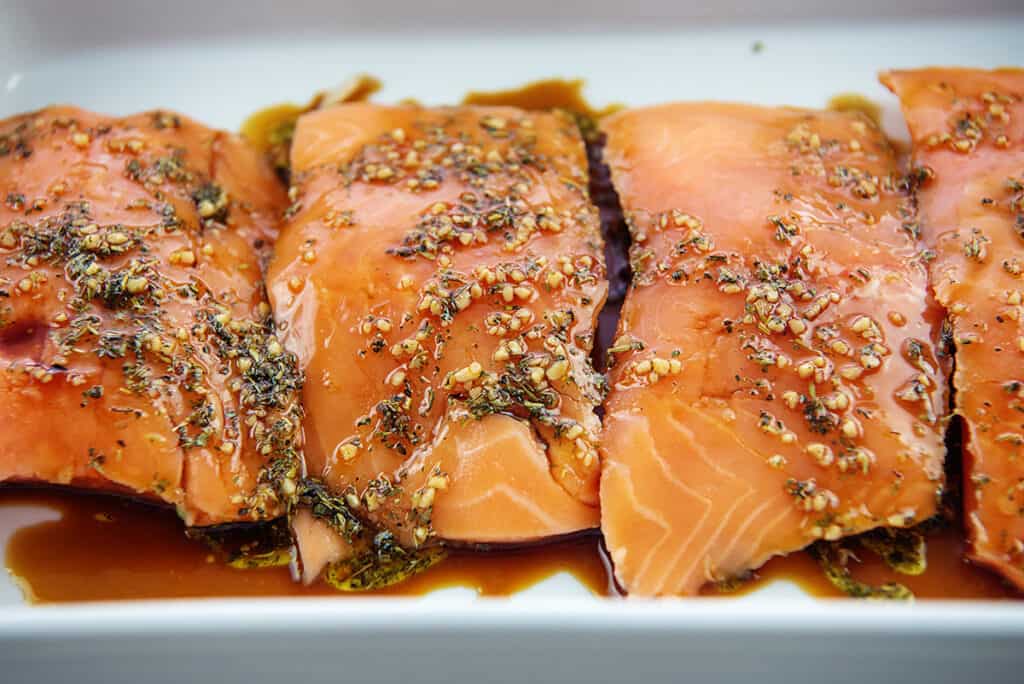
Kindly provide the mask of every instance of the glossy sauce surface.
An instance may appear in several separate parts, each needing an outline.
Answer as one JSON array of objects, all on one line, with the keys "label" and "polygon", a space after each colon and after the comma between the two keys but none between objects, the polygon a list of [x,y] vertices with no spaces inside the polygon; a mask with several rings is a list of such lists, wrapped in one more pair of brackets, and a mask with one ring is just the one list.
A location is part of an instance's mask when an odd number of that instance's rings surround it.
[{"label": "glossy sauce surface", "polygon": [[265,151],[282,142],[279,136],[285,131],[289,139],[298,117],[305,113],[321,107],[344,102],[355,102],[367,100],[382,87],[382,83],[374,77],[363,74],[355,77],[332,90],[317,92],[304,106],[293,103],[279,103],[259,110],[248,117],[243,123],[239,133],[258,149]]},{"label": "glossy sauce surface", "polygon": [[[367,594],[341,594],[322,582],[308,587],[292,580],[288,567],[236,570],[218,559],[204,544],[186,538],[180,519],[172,511],[116,498],[39,489],[0,489],[0,521],[10,520],[16,508],[49,509],[59,514],[61,519],[27,524],[15,529],[5,551],[5,565],[32,601],[40,603],[102,600],[261,596],[363,596]],[[468,587],[483,596],[505,596],[521,591],[560,572],[568,572],[596,596],[610,594],[609,576],[595,535],[587,535],[543,546],[513,551],[478,552],[455,550],[440,565],[397,586],[373,592],[377,595],[416,596],[447,587]]]},{"label": "glossy sauce surface", "polygon": [[881,125],[881,108],[876,102],[865,96],[855,93],[840,93],[830,97],[827,103],[827,109],[834,111],[845,112],[860,112],[869,118],[876,124]]},{"label": "glossy sauce surface", "polygon": [[[282,133],[289,137],[299,116],[315,109],[344,102],[368,101],[384,85],[377,79],[368,75],[360,75],[333,91],[325,91],[315,94],[307,104],[281,103],[269,106],[254,113],[243,122],[239,133],[261,151],[268,151],[279,143]],[[622,109],[624,105],[612,104],[599,109],[588,102],[583,93],[585,82],[581,79],[565,79],[551,78],[531,82],[519,87],[493,91],[470,91],[463,98],[462,105],[508,106],[531,110],[563,109],[595,119]]]},{"label": "glossy sauce surface", "polygon": [[[930,599],[997,600],[1019,598],[1019,594],[994,574],[967,561],[963,558],[964,544],[962,531],[951,529],[928,537],[927,570],[919,576],[904,575],[892,570],[875,554],[865,550],[857,555],[859,561],[850,565],[853,578],[868,585],[877,586],[891,582],[899,583],[907,587],[917,599]],[[816,561],[808,553],[800,552],[773,559],[754,573],[754,577],[731,592],[724,592],[709,584],[700,592],[705,596],[740,596],[752,593],[775,581],[790,581],[810,595],[821,598],[842,598],[846,595],[830,583]]]},{"label": "glossy sauce surface", "polygon": [[[43,603],[101,600],[263,596],[315,596],[354,597],[360,594],[341,594],[322,583],[308,587],[292,581],[287,567],[240,570],[225,565],[203,544],[186,538],[180,521],[171,511],[116,498],[39,489],[0,489],[0,519],[10,519],[16,508],[48,509],[62,516],[57,520],[24,524],[14,530],[5,552],[5,565],[34,602]],[[415,596],[450,587],[467,587],[482,596],[507,596],[528,588],[562,571],[570,574],[596,596],[616,596],[598,536],[589,535],[530,549],[485,552],[455,551],[440,565],[398,586],[378,591],[377,595]],[[890,571],[873,554],[865,553],[853,574],[858,579],[875,585],[894,580],[906,584],[918,598],[1005,599],[1018,596],[991,573],[963,561],[961,534],[953,531],[929,538],[928,569],[922,576],[910,577]],[[722,592],[710,585],[701,594],[726,598],[750,594],[775,581],[791,581],[815,597],[842,597],[843,593],[829,584],[813,559],[803,552],[772,560],[734,592]]]},{"label": "glossy sauce surface", "polygon": [[585,82],[581,79],[561,79],[553,78],[531,82],[517,88],[493,91],[470,91],[463,97],[462,105],[511,106],[529,110],[564,109],[594,119],[613,113],[624,107],[615,103],[599,109],[588,102],[583,93]]}]

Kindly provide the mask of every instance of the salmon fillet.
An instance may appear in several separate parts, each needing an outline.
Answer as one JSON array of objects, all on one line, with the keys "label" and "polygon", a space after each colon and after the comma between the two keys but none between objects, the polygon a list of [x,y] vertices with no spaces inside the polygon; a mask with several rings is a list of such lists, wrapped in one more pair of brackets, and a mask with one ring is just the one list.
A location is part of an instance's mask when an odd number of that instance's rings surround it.
[{"label": "salmon fillet", "polygon": [[307,472],[323,481],[332,498],[311,510],[321,524],[306,519],[297,534],[307,580],[317,575],[322,565],[348,552],[343,544],[325,552],[324,524],[348,535],[365,527],[387,531],[409,548],[437,542],[526,543],[598,526],[598,420],[592,410],[603,398],[603,378],[593,371],[589,359],[595,320],[607,294],[598,217],[587,195],[587,157],[571,116],[498,107],[437,108],[346,104],[304,115],[298,122],[291,152],[293,201],[269,271],[268,288],[277,317],[288,326],[284,341],[298,356],[308,379],[304,392]]},{"label": "salmon fillet", "polygon": [[0,122],[0,333],[0,481],[24,481],[79,486],[135,495],[176,506],[185,523],[196,525],[263,519],[280,515],[297,472],[301,411],[296,360],[277,340],[261,278],[261,261],[276,235],[276,222],[287,200],[268,165],[236,137],[206,127],[174,113],[157,111],[118,119],[70,107],[53,107]]},{"label": "salmon fillet", "polygon": [[913,140],[913,156],[923,179],[919,197],[923,235],[936,256],[929,266],[936,299],[947,309],[956,345],[954,384],[956,412],[965,419],[964,499],[970,558],[995,569],[1020,588],[1024,588],[1024,345],[1024,326],[1021,321],[1024,257],[1024,70],[926,69],[885,73],[881,80],[900,97]]},{"label": "salmon fillet", "polygon": [[935,345],[942,313],[929,299],[926,269],[920,258],[912,198],[891,146],[870,119],[856,114],[695,102],[626,111],[604,120],[605,154],[631,230],[633,278],[615,340],[602,448],[601,523],[618,581],[631,595],[691,595],[706,583],[734,577],[774,556],[881,526],[910,526],[933,515],[943,488],[943,412],[946,402],[943,362]]}]

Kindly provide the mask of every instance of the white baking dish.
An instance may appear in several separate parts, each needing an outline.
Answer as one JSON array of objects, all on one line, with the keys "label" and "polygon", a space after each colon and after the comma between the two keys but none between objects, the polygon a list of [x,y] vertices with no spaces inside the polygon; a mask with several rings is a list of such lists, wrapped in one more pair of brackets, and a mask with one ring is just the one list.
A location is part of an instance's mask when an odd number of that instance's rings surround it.
[{"label": "white baking dish", "polygon": [[[893,101],[874,80],[880,68],[943,64],[990,66],[1024,64],[1024,5],[1018,0],[980,0],[967,7],[950,0],[865,0],[859,3],[731,0],[711,8],[651,0],[556,3],[534,0],[421,3],[382,1],[372,4],[303,0],[270,4],[187,0],[163,2],[27,0],[23,3],[0,2],[0,117],[61,101],[118,114],[160,106],[175,108],[213,125],[234,128],[253,110],[278,101],[304,101],[313,91],[364,71],[384,79],[383,100],[413,97],[428,103],[456,102],[467,89],[494,89],[554,75],[585,77],[592,101],[640,104],[682,99],[723,99],[820,107],[837,92],[858,92],[883,103],[886,125],[898,137],[904,128]],[[507,600],[476,600],[469,590],[449,589],[418,599],[306,599],[152,602],[26,608],[16,587],[0,577],[0,682],[29,681],[377,681],[759,681],[1024,680],[1024,603],[920,602],[910,606],[814,601],[793,585],[778,582],[744,598],[649,602],[594,599],[568,575],[559,575]],[[18,521],[7,511],[0,520],[0,544]],[[20,520],[53,516],[43,509],[19,509]]]}]

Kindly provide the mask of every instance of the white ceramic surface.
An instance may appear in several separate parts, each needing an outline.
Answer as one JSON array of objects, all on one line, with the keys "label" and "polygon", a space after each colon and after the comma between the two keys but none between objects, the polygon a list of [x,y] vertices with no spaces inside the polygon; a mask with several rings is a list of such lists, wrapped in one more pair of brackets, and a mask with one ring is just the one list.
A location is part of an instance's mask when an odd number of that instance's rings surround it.
[{"label": "white ceramic surface", "polygon": [[[567,2],[537,0],[415,3],[387,0],[365,3],[294,0],[278,3],[183,0],[164,2],[26,0],[0,3],[0,117],[61,101],[119,114],[158,106],[178,109],[210,124],[234,128],[252,111],[273,102],[305,100],[311,92],[365,71],[385,80],[381,100],[415,97],[429,104],[456,101],[468,88],[493,89],[555,75],[586,77],[592,101],[640,104],[682,99],[722,99],[820,106],[836,93],[857,92],[882,102],[889,131],[904,135],[894,100],[874,81],[878,69],[936,64],[993,66],[1024,63],[1024,0],[981,0],[968,5],[952,0],[866,0],[862,1],[730,0],[709,6],[656,0]],[[569,576],[560,574],[508,600],[478,601],[468,589],[448,589],[420,599],[371,600],[327,599],[153,602],[31,608],[20,605],[20,592],[0,576],[0,682],[237,681],[729,681],[967,681],[969,677],[1001,682],[1024,681],[1024,605],[922,602],[900,606],[814,601],[789,584],[779,582],[743,599],[646,602],[594,600]],[[52,518],[50,510],[26,507],[0,517],[0,546],[19,521]]]}]

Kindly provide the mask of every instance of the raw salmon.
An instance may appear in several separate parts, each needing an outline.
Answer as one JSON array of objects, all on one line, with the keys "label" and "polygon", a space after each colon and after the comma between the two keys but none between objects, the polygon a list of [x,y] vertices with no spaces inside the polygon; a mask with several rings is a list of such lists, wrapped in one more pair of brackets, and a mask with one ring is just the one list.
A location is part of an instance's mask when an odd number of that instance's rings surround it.
[{"label": "raw salmon", "polygon": [[954,385],[956,411],[965,419],[964,500],[971,559],[998,570],[1019,588],[1024,588],[1024,370],[1024,325],[1021,321],[1024,260],[1024,71],[1017,69],[986,71],[967,69],[926,69],[885,73],[881,80],[900,97],[913,140],[913,156],[922,177],[919,198],[923,236],[936,255],[930,266],[935,298],[947,309],[956,347]]},{"label": "raw salmon", "polygon": [[[604,384],[589,362],[595,319],[607,295],[598,216],[587,194],[587,157],[577,127],[569,115],[496,107],[428,108],[361,104],[344,104],[304,115],[298,122],[291,152],[293,201],[268,274],[268,287],[277,318],[288,326],[284,343],[297,354],[308,379],[304,391],[307,472],[323,481],[330,495],[313,499],[312,514],[349,536],[367,528],[386,531],[407,547],[421,547],[442,540],[455,543],[526,543],[597,526],[599,422],[593,408],[602,401]],[[348,552],[344,544],[324,550],[322,528],[305,521],[297,534],[307,580],[318,575],[322,565]]]},{"label": "raw salmon", "polygon": [[87,487],[131,494],[175,505],[188,525],[263,519],[280,515],[296,483],[301,413],[296,359],[278,342],[261,278],[261,263],[276,235],[276,223],[287,201],[268,164],[236,137],[206,127],[177,114],[158,111],[118,119],[69,107],[54,107],[0,122],[0,401],[0,481],[26,481]]},{"label": "raw salmon", "polygon": [[735,577],[777,555],[881,526],[910,526],[933,515],[943,488],[943,412],[946,402],[943,362],[935,343],[941,327],[941,311],[930,302],[926,269],[921,259],[912,197],[891,145],[868,118],[855,114],[695,102],[626,111],[602,121],[608,140],[605,154],[631,230],[633,279],[611,351],[614,357],[602,448],[601,525],[619,582],[632,595],[691,595],[706,583]]}]

